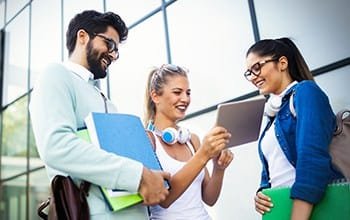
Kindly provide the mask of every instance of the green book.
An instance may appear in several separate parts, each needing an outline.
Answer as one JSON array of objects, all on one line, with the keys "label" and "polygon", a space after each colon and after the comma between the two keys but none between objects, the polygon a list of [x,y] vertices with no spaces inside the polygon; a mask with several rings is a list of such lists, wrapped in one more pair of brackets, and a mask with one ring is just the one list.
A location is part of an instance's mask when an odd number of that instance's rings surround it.
[{"label": "green book", "polygon": [[[103,196],[111,211],[118,211],[137,204],[141,203],[143,200],[141,196],[136,192],[136,193],[125,191],[108,189],[104,187],[99,187]],[[82,129],[77,132],[78,136],[84,140],[88,142],[91,142],[91,140],[87,129]]]},{"label": "green book", "polygon": [[[310,219],[311,220],[341,220],[350,219],[350,182],[343,183],[330,184],[327,188],[325,194],[323,198],[318,204],[314,206]],[[273,220],[290,219],[293,200],[290,197],[290,187],[284,188],[277,188],[267,189],[263,190],[263,193],[270,197],[274,206],[270,212],[266,212],[262,217],[263,220]]]},{"label": "green book", "polygon": [[102,187],[100,187],[100,189],[111,211],[118,211],[137,204],[141,203],[144,199],[137,193],[133,193],[126,191],[113,190]]}]

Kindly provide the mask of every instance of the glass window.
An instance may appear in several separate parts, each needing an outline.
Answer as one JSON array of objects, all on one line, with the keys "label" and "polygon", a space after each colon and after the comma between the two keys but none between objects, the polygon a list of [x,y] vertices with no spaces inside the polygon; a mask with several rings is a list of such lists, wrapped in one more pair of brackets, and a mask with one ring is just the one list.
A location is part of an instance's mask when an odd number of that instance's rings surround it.
[{"label": "glass window", "polygon": [[[29,141],[28,139],[29,145],[29,155],[32,160],[32,158],[35,159],[39,157],[39,156],[36,145],[34,134],[32,128],[32,126],[29,119],[30,126],[29,127]],[[31,164],[30,163],[31,167],[31,168],[40,166],[43,164],[36,165],[36,163]]]},{"label": "glass window", "polygon": [[[28,176],[24,175],[9,181],[4,182],[1,184],[0,203],[1,206],[0,211],[0,219],[27,219],[26,216],[26,180]],[[32,218],[35,219],[37,218]]]},{"label": "glass window", "polygon": [[319,85],[327,94],[329,96],[330,102],[334,111],[336,112],[344,108],[346,108],[350,109],[350,100],[348,96],[349,93],[350,95],[350,90],[349,86],[350,76],[349,74],[350,70],[350,65],[347,66],[321,75],[320,75],[315,78],[316,81]]},{"label": "glass window", "polygon": [[119,111],[124,112],[133,113],[142,116],[143,114],[144,93],[149,72],[153,66],[159,66],[166,61],[166,54],[164,32],[162,19],[162,15],[158,13],[147,20],[140,25],[130,30],[128,38],[126,42],[120,46],[120,57],[115,64],[111,65],[109,73],[111,89],[111,98],[118,107]]},{"label": "glass window", "polygon": [[156,8],[161,6],[161,1],[159,0],[144,1],[143,0],[141,5],[139,0],[127,0],[129,1],[121,0],[106,0],[106,3],[107,11],[111,11],[116,13],[120,15],[128,26],[132,25],[133,24],[143,17],[148,14]]},{"label": "glass window", "polygon": [[242,76],[245,69],[245,52],[254,40],[250,20],[250,16],[247,1],[238,1],[222,0],[215,2],[208,0],[194,0],[190,1],[178,1],[171,5],[167,9],[170,38],[170,43],[173,63],[178,65],[187,67],[189,70],[189,76],[192,93],[192,101],[189,112],[196,111],[214,104],[231,99],[252,91],[256,89]]},{"label": "glass window", "polygon": [[5,21],[5,2],[4,0],[0,0],[0,29],[4,27]]},{"label": "glass window", "polygon": [[12,176],[16,175],[27,170],[27,123],[28,119],[27,114],[27,95],[9,106],[3,112],[2,127],[1,148],[1,178],[8,178]]},{"label": "glass window", "polygon": [[349,10],[350,6],[350,1],[346,0],[322,1],[315,0],[305,1],[301,0],[291,1],[286,1],[272,0],[267,2],[263,1],[254,1],[255,5],[258,22],[261,35],[261,38],[276,38],[285,36],[293,38],[303,54],[310,68],[313,69],[342,59],[349,56],[350,46],[350,30],[349,26],[350,16]]},{"label": "glass window", "polygon": [[[57,62],[61,61],[61,48],[64,47],[65,49],[65,45],[62,45],[61,20],[61,16],[60,11],[61,5],[59,0],[51,1],[41,0],[37,0],[32,2],[32,13],[31,36],[31,60],[31,83],[30,87],[32,87],[34,82],[38,75],[48,63],[53,62]],[[45,19],[49,17],[51,19]]]},{"label": "glass window", "polygon": [[30,1],[28,0],[7,0],[6,3],[6,11],[7,9],[6,17],[6,21],[8,21],[13,18],[16,14],[17,13]]},{"label": "glass window", "polygon": [[28,8],[23,11],[7,26],[5,30],[5,52],[4,67],[3,102],[3,106],[13,101],[20,96],[27,92],[28,63],[28,59],[29,31],[28,32],[29,21],[28,23],[29,17]]},{"label": "glass window", "polygon": [[36,211],[38,206],[41,202],[46,201],[49,195],[49,189],[50,183],[45,169],[40,169],[40,170],[33,172],[29,174],[29,219],[38,219],[38,216]]}]

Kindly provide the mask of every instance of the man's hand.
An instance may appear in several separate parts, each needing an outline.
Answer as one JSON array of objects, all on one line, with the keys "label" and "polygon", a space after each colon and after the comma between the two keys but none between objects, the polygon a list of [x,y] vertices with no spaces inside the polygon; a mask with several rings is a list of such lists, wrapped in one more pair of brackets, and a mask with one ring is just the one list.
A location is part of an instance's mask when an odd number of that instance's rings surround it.
[{"label": "man's hand", "polygon": [[166,199],[166,197],[169,193],[168,189],[166,189],[164,183],[164,179],[170,179],[170,175],[168,172],[158,171],[152,171],[144,167],[143,170],[142,177],[139,188],[138,193],[142,196],[144,205],[154,205],[158,204]]}]

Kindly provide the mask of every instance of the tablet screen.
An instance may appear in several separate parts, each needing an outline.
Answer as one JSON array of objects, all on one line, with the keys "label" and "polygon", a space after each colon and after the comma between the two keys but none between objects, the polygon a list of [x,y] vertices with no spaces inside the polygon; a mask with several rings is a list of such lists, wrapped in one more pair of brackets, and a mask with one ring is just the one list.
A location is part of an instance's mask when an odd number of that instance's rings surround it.
[{"label": "tablet screen", "polygon": [[264,110],[265,100],[264,96],[259,98],[240,101],[220,104],[218,106],[216,124],[225,128],[231,133],[231,137],[227,146],[232,147],[258,140]]}]

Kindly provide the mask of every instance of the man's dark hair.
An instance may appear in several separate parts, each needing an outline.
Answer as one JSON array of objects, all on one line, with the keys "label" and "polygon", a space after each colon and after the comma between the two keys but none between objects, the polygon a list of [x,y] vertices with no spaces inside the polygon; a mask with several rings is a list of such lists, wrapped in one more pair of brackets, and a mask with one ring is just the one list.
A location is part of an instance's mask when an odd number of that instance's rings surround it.
[{"label": "man's dark hair", "polygon": [[113,27],[118,33],[120,38],[120,42],[126,40],[128,33],[128,29],[123,21],[120,16],[112,12],[101,13],[94,10],[87,10],[77,14],[70,22],[66,34],[66,45],[70,56],[75,47],[77,36],[77,32],[81,29],[85,30],[90,36],[94,36],[91,34],[103,33],[106,31],[108,26]]}]

